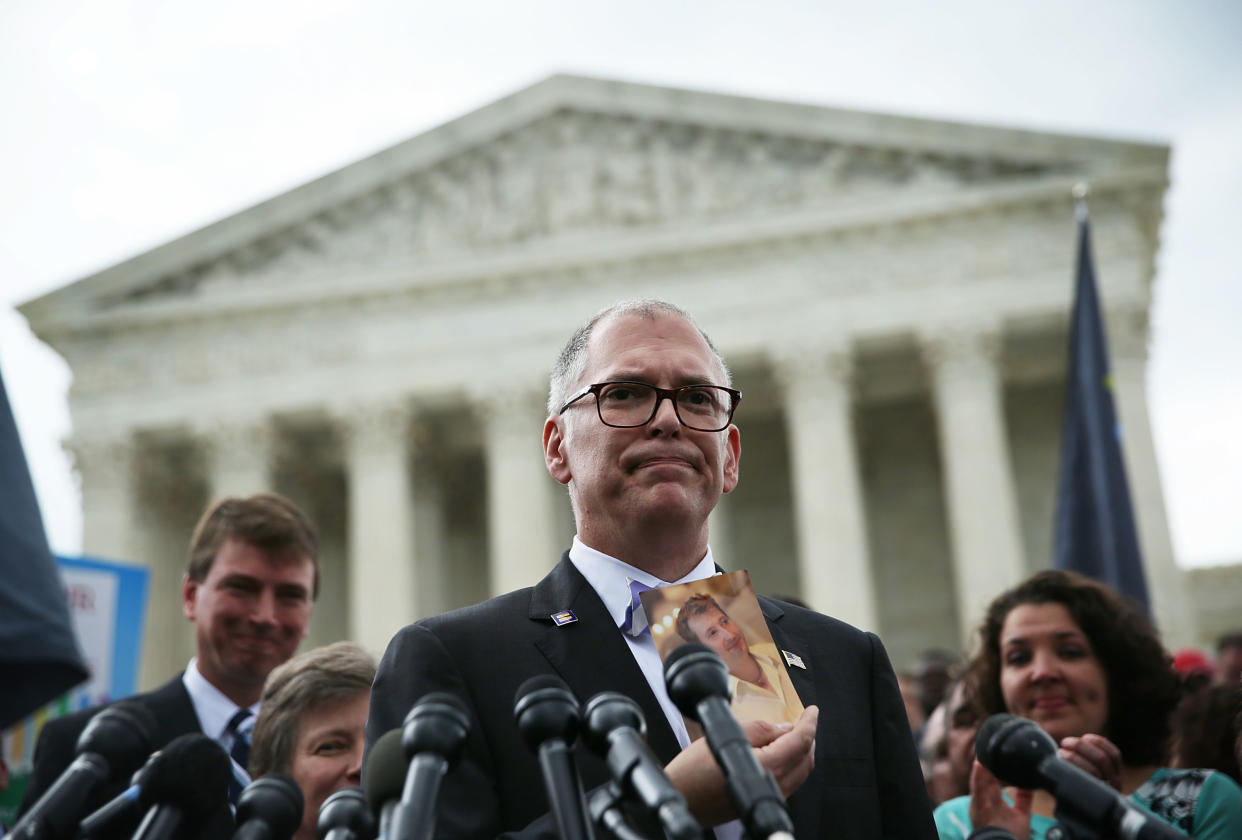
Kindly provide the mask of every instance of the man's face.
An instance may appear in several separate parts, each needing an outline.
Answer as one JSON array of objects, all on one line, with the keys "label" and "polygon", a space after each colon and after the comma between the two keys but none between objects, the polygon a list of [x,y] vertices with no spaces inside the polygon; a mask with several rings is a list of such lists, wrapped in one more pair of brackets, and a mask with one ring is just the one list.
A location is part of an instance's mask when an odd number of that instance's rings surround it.
[{"label": "man's face", "polygon": [[739,665],[745,661],[749,654],[749,648],[743,631],[728,615],[714,606],[709,605],[707,609],[690,617],[687,623],[698,639],[719,655],[731,672],[736,676]]},{"label": "man's face", "polygon": [[183,579],[183,612],[195,624],[198,668],[205,678],[228,696],[254,694],[272,669],[290,658],[309,629],[314,568],[310,558],[293,552],[273,554],[244,541],[230,538],[221,546],[203,582]]},{"label": "man's face", "polygon": [[[544,437],[546,462],[553,477],[570,487],[579,533],[589,545],[605,550],[616,543],[616,534],[631,534],[645,525],[664,520],[702,529],[722,493],[731,491],[737,484],[740,437],[735,425],[718,432],[701,432],[681,426],[670,400],[661,400],[656,415],[646,426],[622,429],[605,426],[599,419],[593,397],[586,397],[546,423]],[[639,381],[666,388],[690,384],[724,384],[713,353],[695,327],[681,317],[622,315],[597,324],[589,344],[586,370],[578,388],[591,383],[620,380]]]}]

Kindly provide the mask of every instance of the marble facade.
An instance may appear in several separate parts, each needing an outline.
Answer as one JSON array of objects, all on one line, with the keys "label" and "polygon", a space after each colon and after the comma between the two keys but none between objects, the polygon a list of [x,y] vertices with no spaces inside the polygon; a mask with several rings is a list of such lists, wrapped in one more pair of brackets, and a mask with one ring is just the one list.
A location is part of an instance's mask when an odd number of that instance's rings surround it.
[{"label": "marble facade", "polygon": [[1147,327],[1169,150],[1161,146],[873,114],[558,75],[392,148],[22,306],[34,330],[72,366],[73,453],[82,482],[86,552],[148,564],[154,575],[141,683],[149,686],[183,665],[193,646],[175,594],[193,521],[213,496],[275,488],[307,507],[324,533],[323,583],[310,643],[349,637],[380,653],[393,631],[413,619],[534,582],[556,561],[573,531],[566,492],[545,473],[540,445],[548,369],[571,330],[599,308],[617,299],[653,295],[693,311],[724,353],[745,396],[736,418],[743,437],[742,484],[713,514],[713,547],[726,568],[749,568],[758,591],[802,597],[811,606],[882,634],[899,667],[930,646],[961,648],[990,597],[1050,560],[1074,244],[1071,186],[1089,182],[1096,254],[1144,559],[1160,625],[1173,644],[1193,635],[1182,579],[1173,558],[1146,407]]}]

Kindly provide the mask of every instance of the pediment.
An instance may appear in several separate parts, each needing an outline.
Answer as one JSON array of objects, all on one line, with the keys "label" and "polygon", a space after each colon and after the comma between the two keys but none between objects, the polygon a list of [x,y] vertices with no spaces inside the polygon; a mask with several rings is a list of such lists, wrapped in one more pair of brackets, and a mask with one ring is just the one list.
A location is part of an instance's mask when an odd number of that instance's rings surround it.
[{"label": "pediment", "polygon": [[28,315],[50,309],[59,295],[96,314],[288,284],[294,294],[301,275],[351,273],[533,251],[563,241],[626,237],[657,230],[685,230],[884,200],[885,196],[956,195],[983,187],[1086,175],[1135,164],[1162,165],[1167,148],[915,119],[558,76],[358,163],[25,306]]}]

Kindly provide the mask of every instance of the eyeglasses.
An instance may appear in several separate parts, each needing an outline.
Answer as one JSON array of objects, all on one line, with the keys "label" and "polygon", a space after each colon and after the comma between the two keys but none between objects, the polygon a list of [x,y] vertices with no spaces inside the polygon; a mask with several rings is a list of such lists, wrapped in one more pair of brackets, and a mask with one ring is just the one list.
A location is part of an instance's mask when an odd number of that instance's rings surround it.
[{"label": "eyeglasses", "polygon": [[739,391],[722,386],[710,385],[690,385],[669,389],[659,388],[646,383],[627,381],[616,381],[592,384],[569,399],[559,410],[558,415],[589,394],[595,395],[598,417],[605,425],[617,428],[630,428],[644,426],[654,418],[662,399],[670,399],[679,422],[688,428],[700,431],[721,431],[728,427],[742,395]]}]

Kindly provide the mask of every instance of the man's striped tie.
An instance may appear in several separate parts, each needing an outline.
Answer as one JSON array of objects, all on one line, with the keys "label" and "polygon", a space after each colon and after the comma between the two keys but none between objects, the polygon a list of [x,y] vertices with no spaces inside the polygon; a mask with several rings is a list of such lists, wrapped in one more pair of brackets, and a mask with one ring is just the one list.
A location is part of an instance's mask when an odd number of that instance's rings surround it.
[{"label": "man's striped tie", "polygon": [[254,717],[250,709],[240,708],[230,720],[225,731],[232,735],[232,745],[229,752],[232,763],[232,775],[229,786],[229,801],[235,807],[242,791],[251,781],[248,771],[248,765],[250,749],[250,738],[254,723]]}]

